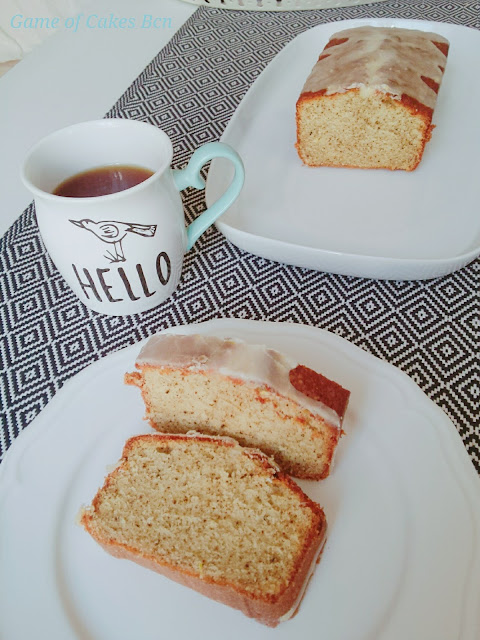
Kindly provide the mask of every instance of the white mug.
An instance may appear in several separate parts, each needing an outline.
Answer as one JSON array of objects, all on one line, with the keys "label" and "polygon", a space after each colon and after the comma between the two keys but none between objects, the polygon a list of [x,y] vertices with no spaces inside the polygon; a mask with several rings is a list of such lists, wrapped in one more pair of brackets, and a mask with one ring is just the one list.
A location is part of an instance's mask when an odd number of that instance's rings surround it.
[{"label": "white mug", "polygon": [[[208,143],[195,151],[185,169],[175,171],[170,168],[173,153],[171,141],[163,131],[150,124],[124,119],[105,119],[72,125],[51,134],[34,146],[23,163],[22,180],[34,196],[37,221],[43,241],[54,263],[66,281],[83,303],[95,311],[111,315],[126,315],[142,312],[155,307],[169,297],[177,287],[181,274],[184,254],[207,228],[233,203],[243,186],[244,174],[242,161],[235,151],[223,143]],[[119,192],[93,197],[66,197],[52,194],[55,188],[67,178],[90,169],[110,165],[127,165],[144,167],[154,174],[137,185]],[[203,165],[215,157],[227,158],[234,164],[234,175],[228,190],[186,228],[182,203],[179,191],[190,185],[201,190],[206,186],[199,172]]]}]

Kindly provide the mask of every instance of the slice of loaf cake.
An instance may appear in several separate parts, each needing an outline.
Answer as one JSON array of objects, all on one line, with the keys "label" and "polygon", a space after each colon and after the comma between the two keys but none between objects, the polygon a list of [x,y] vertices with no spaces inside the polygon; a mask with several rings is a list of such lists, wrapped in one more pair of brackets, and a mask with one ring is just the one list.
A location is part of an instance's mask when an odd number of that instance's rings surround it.
[{"label": "slice of loaf cake", "polygon": [[411,171],[417,167],[422,157],[425,145],[431,136],[433,112],[446,65],[449,43],[441,35],[415,30],[364,26],[335,33],[326,45],[305,84],[296,105],[297,150],[305,165],[316,166],[400,169]]},{"label": "slice of loaf cake", "polygon": [[274,626],[295,614],[324,542],[326,522],[323,510],[309,498],[261,452],[240,447],[236,441],[226,438],[214,438],[197,434],[182,435],[152,434],[134,437],[127,441],[119,464],[107,477],[89,507],[83,510],[79,522],[104,549],[116,557],[129,559],[160,573],[211,598],[235,608],[269,626]]},{"label": "slice of loaf cake", "polygon": [[126,375],[125,380],[141,389],[146,408],[146,417],[156,430],[173,433],[185,433],[193,429],[211,435],[231,436],[244,446],[256,447],[274,458],[284,471],[300,478],[320,479],[328,476],[333,455],[342,431],[342,423],[350,393],[333,381],[265,346],[248,344],[243,341],[198,335],[158,334],[149,339],[136,360],[137,371]]}]

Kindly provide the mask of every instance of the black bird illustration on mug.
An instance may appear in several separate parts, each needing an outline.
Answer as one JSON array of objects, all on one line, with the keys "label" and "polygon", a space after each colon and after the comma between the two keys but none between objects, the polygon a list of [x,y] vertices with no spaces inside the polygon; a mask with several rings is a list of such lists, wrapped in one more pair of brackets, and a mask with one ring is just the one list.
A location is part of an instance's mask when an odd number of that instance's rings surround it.
[{"label": "black bird illustration on mug", "polygon": [[84,219],[80,220],[68,220],[73,224],[83,229],[90,231],[97,237],[104,242],[112,245],[112,250],[108,250],[104,255],[111,263],[118,262],[125,262],[126,259],[122,245],[122,241],[128,233],[132,233],[146,237],[153,237],[156,232],[157,225],[147,225],[135,223],[129,223],[113,221],[105,221],[95,222],[89,219]]}]

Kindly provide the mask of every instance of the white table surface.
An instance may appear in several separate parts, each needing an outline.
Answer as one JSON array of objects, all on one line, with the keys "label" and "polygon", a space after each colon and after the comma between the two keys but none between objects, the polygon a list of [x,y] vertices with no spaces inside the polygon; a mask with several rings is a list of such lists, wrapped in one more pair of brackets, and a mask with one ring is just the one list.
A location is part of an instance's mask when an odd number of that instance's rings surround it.
[{"label": "white table surface", "polygon": [[[58,30],[30,53],[12,69],[0,78],[0,237],[31,202],[32,197],[20,181],[20,167],[29,148],[39,139],[56,129],[78,122],[103,117],[143,69],[195,10],[196,6],[177,0],[82,0],[83,19],[77,31]],[[92,14],[109,17],[112,11],[116,17],[135,18],[135,25],[142,25],[144,14],[171,19],[171,28],[161,28],[103,29],[85,26],[85,18]],[[95,17],[89,24],[96,23]]]}]

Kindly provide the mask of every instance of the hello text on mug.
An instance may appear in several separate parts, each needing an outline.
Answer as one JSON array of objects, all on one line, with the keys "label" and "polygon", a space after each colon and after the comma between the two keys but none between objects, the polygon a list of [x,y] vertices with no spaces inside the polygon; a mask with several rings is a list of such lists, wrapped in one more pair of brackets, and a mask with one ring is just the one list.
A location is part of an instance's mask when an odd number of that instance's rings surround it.
[{"label": "hello text on mug", "polygon": [[[110,267],[99,267],[93,270],[86,267],[72,263],[72,269],[87,300],[93,297],[99,302],[122,303],[126,297],[133,301],[140,300],[142,296],[148,298],[156,294],[159,287],[168,285],[171,275],[171,261],[167,251],[161,251],[156,258],[156,277],[154,282],[148,282],[141,262],[127,268],[129,236],[133,234],[147,239],[155,237],[158,225],[110,220],[95,222],[89,219],[70,220],[71,224],[90,233],[98,240],[99,251],[103,251],[103,257]],[[98,197],[126,190],[144,181],[153,175],[152,171],[144,167],[125,165],[110,165],[81,172],[64,180],[53,190],[53,194],[63,197]]]}]

